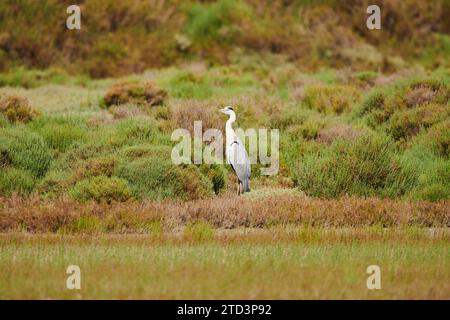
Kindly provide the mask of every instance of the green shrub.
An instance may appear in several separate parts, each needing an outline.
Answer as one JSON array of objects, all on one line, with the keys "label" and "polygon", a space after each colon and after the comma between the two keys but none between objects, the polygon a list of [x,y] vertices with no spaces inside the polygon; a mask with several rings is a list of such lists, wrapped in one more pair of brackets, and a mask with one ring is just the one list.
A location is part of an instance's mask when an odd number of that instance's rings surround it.
[{"label": "green shrub", "polygon": [[84,214],[71,222],[61,227],[58,231],[64,234],[68,233],[69,234],[76,234],[81,233],[94,234],[104,232],[106,231],[106,226],[104,222],[98,217],[88,214]]},{"label": "green shrub", "polygon": [[318,137],[319,133],[325,126],[325,122],[322,118],[313,117],[306,120],[300,124],[291,126],[287,131],[290,135],[294,136],[300,139],[310,140],[314,140]]},{"label": "green shrub", "polygon": [[36,181],[34,176],[27,171],[19,169],[13,168],[8,168],[4,169],[0,169],[0,196],[9,196],[13,193],[16,193],[20,195],[27,195],[33,191]]},{"label": "green shrub", "polygon": [[169,161],[158,158],[145,158],[143,159],[138,159],[129,163],[124,163],[117,169],[116,174],[129,182],[131,193],[137,198],[158,199],[173,198],[190,199],[203,198],[212,194],[212,183],[194,166],[175,166]]},{"label": "green shrub", "polygon": [[386,97],[384,92],[382,90],[378,89],[373,89],[363,100],[360,109],[358,110],[360,115],[363,115],[368,114],[374,110],[382,109],[384,105]]},{"label": "green shrub", "polygon": [[71,175],[71,172],[67,170],[55,169],[50,169],[42,180],[37,184],[36,189],[39,193],[39,194],[45,198],[52,198],[62,194],[68,189]]},{"label": "green shrub", "polygon": [[[201,42],[205,42],[209,40],[219,39],[219,35],[218,34],[222,27],[225,27],[242,18],[250,13],[250,8],[240,1],[230,0],[220,0],[216,2],[208,4],[195,4],[190,7],[187,13],[187,20],[184,27],[184,32],[196,41]],[[223,34],[220,38],[223,39]]]},{"label": "green shrub", "polygon": [[78,141],[74,142],[70,148],[64,153],[60,154],[57,160],[54,164],[54,167],[60,169],[75,169],[79,166],[79,162],[87,160],[93,158],[97,158],[110,157],[114,152],[118,152],[115,146],[108,143],[109,141],[107,138],[98,136],[96,131],[90,133],[88,139],[85,141]]},{"label": "green shrub", "polygon": [[221,190],[225,188],[227,180],[227,171],[224,165],[211,164],[211,165],[204,164],[200,166],[200,170],[212,183],[215,194],[218,194]]},{"label": "green shrub", "polygon": [[431,201],[448,200],[450,199],[450,186],[446,186],[438,183],[434,183],[436,184],[429,185],[417,190],[415,190],[412,196],[414,199]]},{"label": "green shrub", "polygon": [[170,143],[170,137],[165,137],[160,131],[158,127],[158,123],[154,120],[150,118],[143,119],[126,119],[120,122],[112,128],[112,131],[105,142],[114,146],[119,146],[143,144],[147,143],[156,144],[165,144]]},{"label": "green shrub", "polygon": [[316,111],[311,110],[298,107],[300,106],[294,106],[296,107],[291,107],[284,109],[280,112],[275,114],[271,119],[271,125],[273,128],[284,129],[288,128],[289,126],[301,124],[303,123],[312,116],[316,115]]},{"label": "green shrub", "polygon": [[31,88],[50,83],[61,83],[68,82],[68,74],[64,70],[56,68],[50,68],[46,70],[30,70],[23,67],[12,69],[5,73],[0,73],[0,86],[22,87],[27,88]]},{"label": "green shrub", "polygon": [[357,79],[363,82],[367,83],[371,83],[378,77],[378,73],[373,71],[361,71],[356,74]]},{"label": "green shrub", "polygon": [[54,149],[63,152],[67,151],[73,144],[75,142],[81,142],[86,141],[87,137],[86,130],[78,125],[67,123],[53,123],[51,122],[41,127],[38,131],[48,144],[50,146]]},{"label": "green shrub", "polygon": [[368,94],[362,102],[358,112],[360,116],[367,115],[369,123],[373,126],[386,122],[399,111],[425,106],[432,104],[440,106],[445,106],[450,98],[449,82],[440,77],[435,77],[431,77],[402,80],[398,81],[392,85],[382,89],[375,89]]},{"label": "green shrub", "polygon": [[77,163],[76,167],[72,176],[72,181],[79,181],[83,179],[98,176],[104,176],[111,177],[118,163],[118,159],[112,156],[102,157],[90,158],[86,160],[80,161]]},{"label": "green shrub", "polygon": [[28,171],[37,177],[42,177],[47,171],[52,160],[52,155],[47,145],[41,136],[28,130],[25,127],[19,126],[14,127],[0,128],[0,153],[2,162],[6,162],[15,167]]},{"label": "green shrub", "polygon": [[170,159],[171,157],[172,148],[170,146],[166,146],[146,144],[140,144],[138,145],[128,146],[124,147],[121,151],[121,155],[129,159],[134,160],[145,157],[149,157],[158,158],[166,160]]},{"label": "green shrub", "polygon": [[430,128],[428,132],[424,136],[422,139],[423,143],[427,145],[430,150],[436,155],[448,158],[450,155],[450,119],[448,120],[437,124]]},{"label": "green shrub", "polygon": [[294,174],[294,178],[300,189],[309,195],[315,196],[336,197],[347,194],[365,196],[397,196],[405,194],[415,183],[415,176],[407,170],[401,167],[400,163],[396,156],[394,144],[386,137],[372,135],[363,136],[353,143],[342,140],[337,141],[329,148],[313,153],[308,154],[300,160],[297,170]]},{"label": "green shrub", "polygon": [[396,140],[408,140],[412,137],[418,134],[423,130],[428,128],[446,118],[450,118],[450,111],[447,107],[433,104],[424,106],[400,111],[393,114],[387,122],[386,125],[386,131]]},{"label": "green shrub", "polygon": [[0,113],[0,128],[1,128],[5,127],[9,125],[8,119],[4,115]]},{"label": "green shrub", "polygon": [[312,109],[315,109],[321,112],[333,112],[339,114],[350,111],[352,109],[352,105],[359,99],[359,94],[353,87],[341,85],[314,85],[306,87],[303,101],[306,106]]},{"label": "green shrub", "polygon": [[450,192],[450,160],[441,157],[432,153],[426,146],[417,144],[403,154],[401,158],[402,165],[415,173],[416,177],[416,186],[409,192],[407,197],[412,199],[436,201],[442,199],[448,199]]},{"label": "green shrub", "polygon": [[105,202],[109,203],[113,201],[127,201],[131,196],[127,181],[116,177],[97,176],[82,180],[75,185],[70,191],[70,195],[75,199],[82,202],[90,200],[94,200],[98,202]]}]

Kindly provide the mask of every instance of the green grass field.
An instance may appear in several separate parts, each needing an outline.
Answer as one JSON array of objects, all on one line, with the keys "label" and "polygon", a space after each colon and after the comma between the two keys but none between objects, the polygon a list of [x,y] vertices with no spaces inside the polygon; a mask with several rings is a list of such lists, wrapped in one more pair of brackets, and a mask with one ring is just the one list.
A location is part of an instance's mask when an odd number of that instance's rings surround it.
[{"label": "green grass field", "polygon": [[[304,229],[275,229],[266,231],[256,230],[218,231],[214,239],[199,241],[187,241],[175,234],[166,235],[161,238],[142,235],[65,236],[52,235],[2,234],[0,238],[0,299],[26,298],[31,299],[196,299],[423,299],[448,299],[450,295],[450,284],[447,280],[450,275],[450,253],[448,249],[449,234],[447,230],[438,229],[432,230],[408,229],[391,230],[363,229],[317,230]],[[81,268],[81,290],[67,290],[66,285],[66,268],[73,263]],[[368,275],[365,268],[374,264],[379,266],[381,271],[381,290],[368,290],[366,286]]]}]

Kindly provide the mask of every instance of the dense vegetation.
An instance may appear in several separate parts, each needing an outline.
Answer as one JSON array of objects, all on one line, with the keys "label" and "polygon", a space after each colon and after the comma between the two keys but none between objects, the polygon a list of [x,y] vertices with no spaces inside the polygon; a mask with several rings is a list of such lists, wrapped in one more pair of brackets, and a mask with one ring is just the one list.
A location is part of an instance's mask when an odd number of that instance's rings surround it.
[{"label": "dense vegetation", "polygon": [[[45,4],[30,0],[3,0],[0,4],[0,70],[8,70],[23,66],[40,69],[54,67],[74,73],[85,73],[94,77],[117,76],[198,59],[218,64],[232,63],[249,54],[281,54],[305,71],[312,71],[324,67],[340,68],[350,66],[358,70],[380,70],[384,72],[391,72],[417,61],[429,68],[449,66],[448,55],[450,26],[449,22],[450,4],[445,0],[430,1],[408,0],[400,1],[384,0],[376,2],[382,7],[382,30],[373,32],[366,28],[366,7],[373,2],[366,0],[322,0],[318,1],[302,0],[239,0],[193,1],[176,0],[154,1],[141,0],[129,1],[102,0],[74,1],[82,7],[82,27],[80,31],[67,30],[65,24],[67,16],[66,8],[75,2],[66,0],[46,0]],[[61,78],[57,68],[48,78]]]},{"label": "dense vegetation", "polygon": [[[0,191],[7,196],[16,193],[27,195],[34,191],[46,199],[69,195],[79,200],[124,201],[130,198],[143,199],[192,199],[210,197],[227,186],[227,169],[221,166],[176,166],[171,163],[171,130],[181,127],[192,131],[194,120],[203,120],[203,128],[223,128],[225,120],[216,110],[219,105],[230,103],[236,106],[241,127],[269,127],[281,129],[280,172],[277,177],[265,178],[259,176],[259,167],[255,166],[253,172],[255,186],[268,181],[277,186],[296,186],[308,195],[322,197],[338,197],[344,195],[374,196],[429,200],[449,199],[450,193],[450,119],[449,115],[450,75],[444,70],[429,72],[416,70],[414,78],[400,74],[388,76],[379,73],[370,81],[363,81],[352,73],[332,69],[320,74],[304,74],[287,62],[281,65],[262,65],[247,71],[245,65],[233,65],[226,67],[208,67],[201,65],[164,69],[156,73],[132,76],[130,81],[145,89],[150,77],[157,84],[140,98],[134,95],[121,94],[124,101],[109,106],[103,101],[119,88],[113,81],[89,81],[85,88],[74,85],[45,86],[27,90],[10,88],[2,88],[3,101],[9,101],[10,96],[22,95],[32,115],[24,120],[7,118],[8,112],[4,112],[0,122],[1,164]],[[157,107],[152,104],[154,92],[165,97]],[[61,100],[60,95],[70,91],[74,98]],[[265,92],[270,92],[270,97],[266,99]]]},{"label": "dense vegetation", "polygon": [[263,186],[295,188],[309,196],[331,198],[345,196],[383,197],[433,201],[450,199],[450,93],[448,3],[444,1],[429,3],[409,0],[397,5],[383,0],[383,27],[380,32],[365,29],[365,1],[299,1],[269,2],[228,0],[197,2],[162,1],[151,5],[149,1],[122,2],[81,0],[83,25],[81,32],[64,29],[66,1],[48,1],[41,8],[35,1],[2,1],[0,8],[0,143],[0,196],[37,194],[43,199],[71,198],[81,202],[92,200],[109,203],[117,201],[209,198],[221,193],[233,191],[234,177],[225,166],[188,165],[176,166],[171,162],[171,131],[181,127],[192,131],[194,120],[203,120],[203,128],[224,128],[225,118],[216,110],[219,106],[232,104],[237,111],[239,125],[244,128],[279,128],[281,133],[280,172],[276,177],[259,177],[259,165],[253,167],[253,185],[256,192]]}]

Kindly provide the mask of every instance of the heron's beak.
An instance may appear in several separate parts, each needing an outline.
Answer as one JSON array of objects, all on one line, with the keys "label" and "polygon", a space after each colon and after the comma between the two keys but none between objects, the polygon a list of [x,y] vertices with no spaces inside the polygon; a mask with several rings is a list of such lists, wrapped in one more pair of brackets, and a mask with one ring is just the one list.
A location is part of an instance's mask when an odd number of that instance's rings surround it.
[{"label": "heron's beak", "polygon": [[226,110],[228,109],[224,108],[223,109],[219,109],[219,111],[225,114],[226,114]]}]

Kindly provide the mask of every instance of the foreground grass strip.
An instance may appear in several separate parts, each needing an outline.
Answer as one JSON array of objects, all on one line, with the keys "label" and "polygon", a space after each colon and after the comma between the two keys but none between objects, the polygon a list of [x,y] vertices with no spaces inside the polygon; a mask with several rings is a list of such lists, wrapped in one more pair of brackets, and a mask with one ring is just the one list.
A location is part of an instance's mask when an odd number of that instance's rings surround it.
[{"label": "foreground grass strip", "polygon": [[[450,260],[448,230],[426,231],[420,237],[412,230],[392,230],[377,238],[375,229],[345,230],[323,230],[311,228],[301,231],[277,230],[263,234],[258,231],[245,230],[221,232],[212,240],[204,242],[185,242],[182,236],[163,240],[144,235],[63,236],[59,235],[0,234],[0,285],[0,299],[32,298],[46,299],[69,298],[98,298],[209,299],[263,299],[274,298],[289,299],[314,298],[327,299],[331,298],[446,299],[450,298],[450,284],[446,280],[450,275]],[[366,267],[373,264],[379,265],[382,273],[382,290],[368,290],[366,286]],[[66,290],[66,266],[76,263],[81,269],[81,290]]]}]

